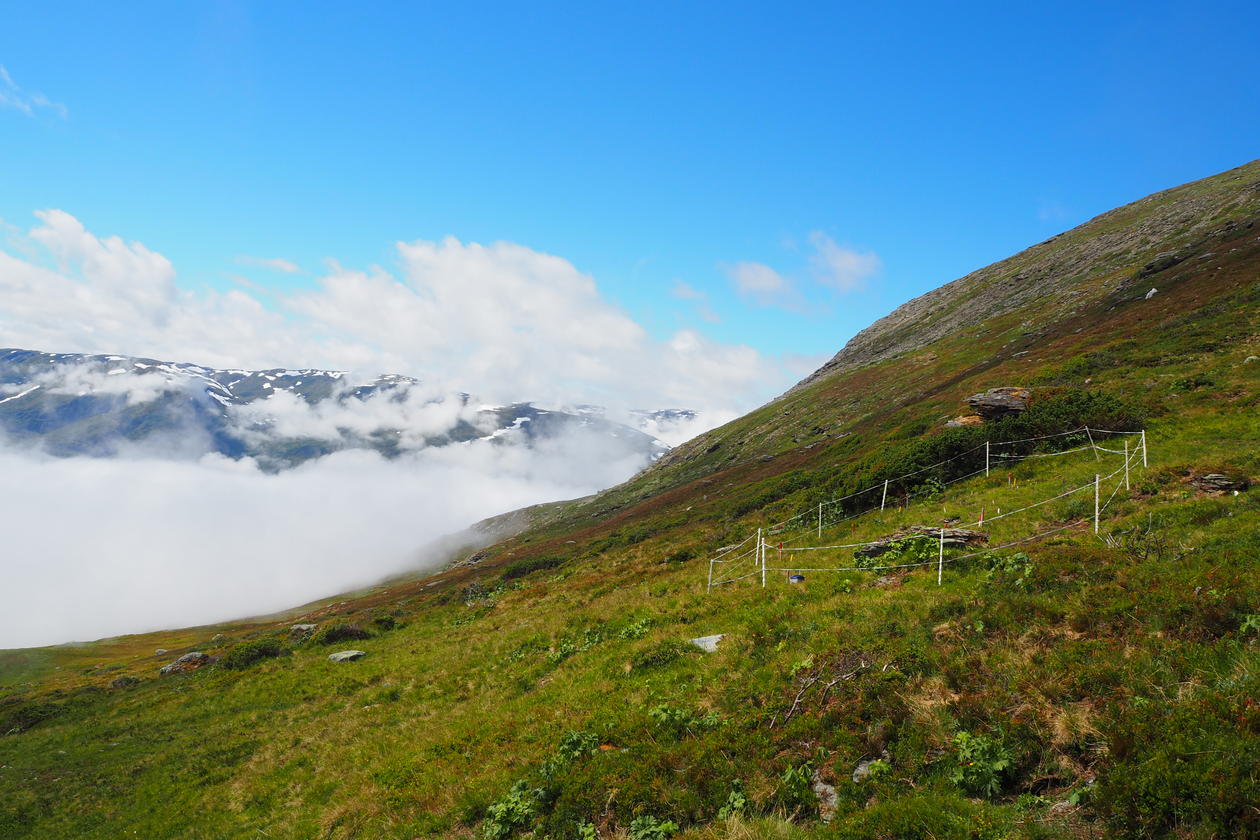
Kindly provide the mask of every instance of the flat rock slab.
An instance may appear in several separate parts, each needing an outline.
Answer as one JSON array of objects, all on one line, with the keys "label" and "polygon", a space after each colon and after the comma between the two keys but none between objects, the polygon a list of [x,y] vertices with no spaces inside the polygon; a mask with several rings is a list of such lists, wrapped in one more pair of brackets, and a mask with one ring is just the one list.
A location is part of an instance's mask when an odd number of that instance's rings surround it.
[{"label": "flat rock slab", "polygon": [[717,634],[715,635],[705,636],[692,639],[689,642],[705,652],[716,652],[719,642],[723,639],[726,634]]},{"label": "flat rock slab", "polygon": [[354,661],[359,659],[366,655],[366,651],[356,650],[347,650],[330,654],[328,657],[329,660],[335,662],[341,662]]},{"label": "flat rock slab", "polygon": [[1248,479],[1244,477],[1213,473],[1204,475],[1197,475],[1191,478],[1191,484],[1204,492],[1217,492],[1240,491],[1248,489],[1249,485]]}]

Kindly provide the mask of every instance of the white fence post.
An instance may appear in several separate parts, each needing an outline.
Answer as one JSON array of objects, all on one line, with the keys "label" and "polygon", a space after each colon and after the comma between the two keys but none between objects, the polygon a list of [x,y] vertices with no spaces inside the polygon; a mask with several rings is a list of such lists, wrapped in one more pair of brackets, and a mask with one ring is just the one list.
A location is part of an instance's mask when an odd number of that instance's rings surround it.
[{"label": "white fence post", "polygon": [[766,571],[765,544],[762,535],[762,529],[759,527],[757,536],[758,548],[758,554],[760,558],[762,588],[766,587]]},{"label": "white fence post", "polygon": [[1144,428],[1141,433],[1141,440],[1143,463],[1144,468],[1148,467],[1147,458],[1147,446],[1146,431]]},{"label": "white fence post", "polygon": [[881,498],[881,502],[880,511],[884,510],[887,494],[888,484],[888,480],[885,480],[883,487],[883,493]]},{"label": "white fence post", "polygon": [[985,469],[985,476],[988,477],[990,472],[990,442],[986,440],[985,445],[985,460],[986,464]]},{"label": "white fence post", "polygon": [[818,506],[818,527],[817,531],[819,540],[821,537],[822,528],[823,522],[823,503],[820,502]]},{"label": "white fence post", "polygon": [[1099,474],[1096,473],[1094,487],[1094,533],[1097,534],[1099,530],[1099,522],[1100,478]]},{"label": "white fence post", "polygon": [[1130,491],[1129,452],[1127,437],[1124,442],[1124,458],[1125,480],[1125,487],[1126,491]]},{"label": "white fence post", "polygon": [[945,529],[942,527],[940,531],[940,537],[938,557],[938,586],[942,585],[943,567],[943,555],[944,547]]},{"label": "white fence post", "polygon": [[714,559],[712,555],[709,561],[708,580],[706,592],[711,592],[712,584],[713,573],[714,563]]}]

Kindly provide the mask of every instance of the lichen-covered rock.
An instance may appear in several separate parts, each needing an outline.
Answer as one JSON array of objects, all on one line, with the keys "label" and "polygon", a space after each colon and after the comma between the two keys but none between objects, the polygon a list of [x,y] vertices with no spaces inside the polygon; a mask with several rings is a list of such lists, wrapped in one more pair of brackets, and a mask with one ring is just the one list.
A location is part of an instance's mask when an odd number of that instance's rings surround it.
[{"label": "lichen-covered rock", "polygon": [[181,656],[173,662],[160,669],[159,673],[164,676],[173,674],[190,672],[198,669],[210,663],[212,659],[209,655],[203,652],[191,652]]},{"label": "lichen-covered rock", "polygon": [[819,815],[822,823],[831,823],[835,816],[838,806],[838,795],[835,787],[824,780],[818,769],[814,769],[811,780],[813,791],[819,803]]},{"label": "lichen-covered rock", "polygon": [[291,626],[290,631],[291,635],[300,636],[308,635],[314,632],[317,628],[317,624],[311,623],[299,623]]},{"label": "lichen-covered rock", "polygon": [[356,650],[347,650],[334,653],[328,656],[329,660],[335,662],[343,662],[354,661],[359,659],[366,655],[366,651]]},{"label": "lichen-covered rock", "polygon": [[1006,416],[1024,411],[1028,406],[1031,395],[1030,389],[1018,387],[999,387],[967,397],[965,401],[972,409],[973,413],[988,421],[999,419]]},{"label": "lichen-covered rock", "polygon": [[1197,488],[1205,492],[1225,492],[1246,490],[1250,485],[1249,481],[1244,477],[1215,473],[1193,476],[1189,482]]}]

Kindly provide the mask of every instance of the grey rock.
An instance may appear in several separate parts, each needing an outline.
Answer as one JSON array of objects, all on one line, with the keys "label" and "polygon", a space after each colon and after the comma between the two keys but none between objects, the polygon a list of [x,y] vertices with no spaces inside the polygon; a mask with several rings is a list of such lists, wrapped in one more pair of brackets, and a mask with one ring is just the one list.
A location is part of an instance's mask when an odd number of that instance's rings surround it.
[{"label": "grey rock", "polygon": [[1197,475],[1191,478],[1191,484],[1204,492],[1222,492],[1246,490],[1250,485],[1247,478],[1214,473],[1203,475]]},{"label": "grey rock", "polygon": [[140,682],[139,678],[132,676],[122,676],[111,681],[110,686],[111,689],[119,689],[126,688],[139,683]]},{"label": "grey rock", "polygon": [[1149,300],[1156,295],[1158,290],[1156,288],[1152,287],[1146,294],[1144,299]]},{"label": "grey rock", "polygon": [[225,634],[217,633],[210,639],[211,643],[218,643],[222,642],[226,640]]},{"label": "grey rock", "polygon": [[816,768],[812,775],[812,789],[819,803],[819,815],[822,823],[830,823],[835,817],[838,805],[838,795],[835,787],[823,781],[819,772]]},{"label": "grey rock", "polygon": [[191,652],[181,656],[173,662],[160,669],[159,673],[164,676],[173,674],[190,672],[198,669],[210,663],[212,659],[209,655],[203,652]]},{"label": "grey rock", "polygon": [[869,777],[872,771],[872,765],[877,761],[881,761],[888,762],[890,757],[888,752],[884,749],[878,759],[870,759],[859,762],[852,774],[852,781],[857,784]]},{"label": "grey rock", "polygon": [[1252,355],[1244,359],[1244,364],[1250,364],[1260,362],[1260,356]]},{"label": "grey rock", "polygon": [[972,409],[974,413],[987,421],[996,419],[1024,411],[1028,406],[1031,393],[1030,389],[1018,387],[998,387],[969,397],[965,400]]},{"label": "grey rock", "polygon": [[159,648],[154,651],[155,655],[164,655],[168,653],[168,649]]},{"label": "grey rock", "polygon": [[343,662],[354,661],[359,659],[366,655],[366,651],[356,650],[347,650],[334,653],[328,656],[329,660],[335,662]]},{"label": "grey rock", "polygon": [[306,635],[312,633],[316,630],[318,625],[313,623],[302,623],[292,625],[289,632],[294,635]]},{"label": "grey rock", "polygon": [[695,638],[690,640],[691,643],[705,652],[715,652],[720,642],[726,634],[716,634],[714,635],[706,636]]}]

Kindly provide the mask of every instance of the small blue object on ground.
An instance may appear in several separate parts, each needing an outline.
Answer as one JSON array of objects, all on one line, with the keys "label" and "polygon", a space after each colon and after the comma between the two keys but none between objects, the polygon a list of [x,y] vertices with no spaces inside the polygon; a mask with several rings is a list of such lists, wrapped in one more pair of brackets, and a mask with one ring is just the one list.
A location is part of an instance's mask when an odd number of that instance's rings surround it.
[{"label": "small blue object on ground", "polygon": [[788,579],[789,583],[796,584],[802,583],[806,580],[804,576],[800,574],[793,574]]}]

